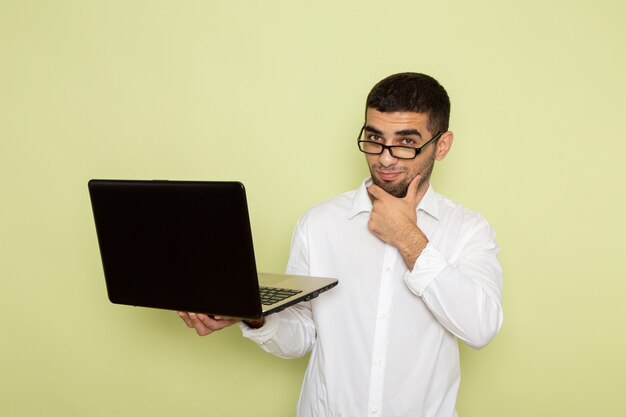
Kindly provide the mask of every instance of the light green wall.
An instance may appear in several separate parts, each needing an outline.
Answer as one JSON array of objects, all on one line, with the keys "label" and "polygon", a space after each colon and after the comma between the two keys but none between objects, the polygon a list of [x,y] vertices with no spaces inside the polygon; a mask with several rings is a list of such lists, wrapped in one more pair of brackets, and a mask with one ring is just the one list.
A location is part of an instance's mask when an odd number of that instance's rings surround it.
[{"label": "light green wall", "polygon": [[0,417],[143,416],[292,416],[306,360],[277,360],[241,338],[236,328],[203,340],[185,328],[173,313],[112,305],[107,301],[86,186],[89,178],[233,179],[247,184],[260,270],[277,271],[284,269],[292,227],[298,216],[310,205],[357,186],[367,171],[354,143],[362,118],[364,99],[372,84],[390,73],[411,70],[432,74],[446,86],[453,102],[452,124],[457,139],[448,159],[436,166],[435,189],[484,214],[497,229],[504,272],[505,325],[496,340],[481,352],[462,348],[463,380],[458,406],[461,417],[613,416],[626,414],[625,257],[625,143],[626,5],[622,0],[590,1],[315,1],[68,1],[0,0]]}]

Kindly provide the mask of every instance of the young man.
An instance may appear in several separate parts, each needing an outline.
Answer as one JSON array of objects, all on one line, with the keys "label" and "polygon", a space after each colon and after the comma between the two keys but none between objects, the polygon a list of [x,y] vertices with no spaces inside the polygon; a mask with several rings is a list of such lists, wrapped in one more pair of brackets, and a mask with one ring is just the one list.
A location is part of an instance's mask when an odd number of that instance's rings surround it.
[{"label": "young man", "polygon": [[[341,285],[308,303],[302,303],[260,321],[240,324],[244,335],[275,355],[288,358],[311,354],[298,406],[299,417],[362,416],[412,416],[451,417],[456,415],[455,404],[460,378],[457,338],[475,348],[483,347],[496,335],[502,323],[501,294],[501,269],[497,259],[498,248],[493,230],[479,214],[466,209],[435,192],[429,182],[434,163],[445,158],[453,143],[453,133],[448,130],[450,105],[447,93],[437,81],[424,74],[404,73],[390,76],[374,86],[367,99],[365,121],[358,140],[359,149],[364,153],[371,175],[359,188],[312,208],[298,221],[293,238],[286,273],[337,277]],[[235,320],[181,312],[180,317],[201,336],[233,324]]]}]

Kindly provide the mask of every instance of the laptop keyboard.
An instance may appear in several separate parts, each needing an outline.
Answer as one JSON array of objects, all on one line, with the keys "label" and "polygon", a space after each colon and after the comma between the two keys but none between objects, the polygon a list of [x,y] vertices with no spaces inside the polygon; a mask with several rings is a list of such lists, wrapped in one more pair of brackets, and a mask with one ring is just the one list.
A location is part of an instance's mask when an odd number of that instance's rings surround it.
[{"label": "laptop keyboard", "polygon": [[291,296],[298,294],[303,291],[282,288],[266,287],[260,287],[260,293],[261,303],[264,305],[271,305],[281,301]]}]

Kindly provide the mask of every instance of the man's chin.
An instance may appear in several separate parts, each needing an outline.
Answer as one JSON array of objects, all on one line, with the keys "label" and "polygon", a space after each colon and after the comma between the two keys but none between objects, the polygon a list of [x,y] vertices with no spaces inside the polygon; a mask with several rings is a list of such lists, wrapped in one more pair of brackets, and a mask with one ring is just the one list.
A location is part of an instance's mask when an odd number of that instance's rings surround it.
[{"label": "man's chin", "polygon": [[383,181],[378,178],[372,177],[373,183],[381,188],[386,192],[398,198],[405,198],[408,188],[408,184],[404,182],[395,183]]}]

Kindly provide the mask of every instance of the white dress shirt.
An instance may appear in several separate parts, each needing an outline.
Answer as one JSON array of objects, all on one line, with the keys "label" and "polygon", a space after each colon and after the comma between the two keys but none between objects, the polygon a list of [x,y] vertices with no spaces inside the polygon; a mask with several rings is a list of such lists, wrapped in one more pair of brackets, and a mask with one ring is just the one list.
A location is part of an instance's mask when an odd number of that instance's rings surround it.
[{"label": "white dress shirt", "polygon": [[430,187],[418,205],[416,222],[430,241],[409,272],[397,249],[383,242],[370,232],[367,225],[372,206],[366,187],[371,181],[367,180],[358,188],[312,208],[297,222],[286,273],[339,278],[338,286],[308,303],[303,303],[267,317],[265,325],[259,329],[251,329],[242,324],[243,334],[267,351],[284,358],[300,357],[312,351],[298,404],[298,417],[355,417],[374,416],[397,417],[456,417],[455,404],[460,378],[457,338],[477,349],[485,345],[497,334],[503,319],[501,304],[501,269],[496,257],[498,252],[494,231],[479,214],[466,209],[438,194]]}]

